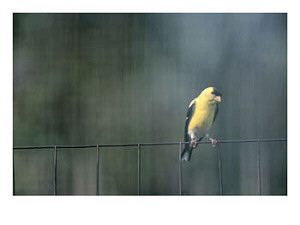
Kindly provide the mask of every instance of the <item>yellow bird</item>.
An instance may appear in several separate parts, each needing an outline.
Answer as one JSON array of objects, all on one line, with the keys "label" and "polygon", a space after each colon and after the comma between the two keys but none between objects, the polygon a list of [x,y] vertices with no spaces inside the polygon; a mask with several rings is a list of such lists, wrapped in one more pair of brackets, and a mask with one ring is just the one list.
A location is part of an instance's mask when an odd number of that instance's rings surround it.
[{"label": "yellow bird", "polygon": [[217,142],[215,139],[208,137],[208,132],[215,120],[218,113],[218,104],[221,100],[222,95],[216,88],[212,87],[208,87],[202,91],[198,97],[191,101],[188,110],[186,118],[184,137],[185,142],[190,142],[186,144],[181,156],[181,160],[186,161],[190,161],[192,152],[193,149],[197,147],[197,142],[201,141],[206,135],[212,143],[212,145],[214,148]]}]

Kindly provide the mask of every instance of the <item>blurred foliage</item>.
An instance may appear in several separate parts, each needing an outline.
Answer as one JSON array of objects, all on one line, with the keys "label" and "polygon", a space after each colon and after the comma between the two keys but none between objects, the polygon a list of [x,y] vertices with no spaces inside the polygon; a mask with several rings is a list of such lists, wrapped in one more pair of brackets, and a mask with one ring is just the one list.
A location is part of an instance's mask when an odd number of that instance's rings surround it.
[{"label": "blurred foliage", "polygon": [[[258,138],[287,138],[287,14],[24,14],[14,14],[14,73],[13,126],[14,146],[41,145],[62,145],[182,141],[186,111],[190,101],[208,86],[215,86],[224,94],[218,117],[211,131],[211,136],[221,139]],[[223,165],[224,194],[257,194],[256,162],[255,157],[257,146],[253,144],[218,145],[221,150]],[[141,194],[177,194],[178,152],[177,147],[169,146],[142,151]],[[58,150],[58,194],[95,194],[95,150]],[[53,155],[45,150],[41,152],[25,150],[15,152],[15,163],[16,194],[51,194],[53,190]],[[100,171],[100,194],[136,194],[136,151],[124,149],[104,150]],[[183,193],[188,194],[218,194],[218,171],[215,151],[209,146],[200,145],[194,153],[191,164],[183,164]],[[262,155],[262,188],[264,194],[286,194],[286,144],[261,145]]]}]

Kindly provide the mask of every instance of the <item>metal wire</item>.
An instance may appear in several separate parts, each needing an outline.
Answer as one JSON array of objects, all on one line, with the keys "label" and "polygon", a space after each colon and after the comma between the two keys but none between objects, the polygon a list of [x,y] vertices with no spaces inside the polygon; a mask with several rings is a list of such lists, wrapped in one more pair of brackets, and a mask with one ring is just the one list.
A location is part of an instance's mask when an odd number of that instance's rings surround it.
[{"label": "metal wire", "polygon": [[57,148],[55,145],[54,150],[54,195],[57,195]]},{"label": "metal wire", "polygon": [[[15,182],[15,167],[13,166],[13,191],[13,195],[15,195],[15,184],[14,186]],[[15,156],[13,153],[13,164],[14,166],[15,162]]]},{"label": "metal wire", "polygon": [[140,195],[140,144],[138,144],[137,147],[137,157],[138,155],[137,162],[137,167],[138,173],[137,177],[138,181],[138,188],[137,186],[138,190],[138,195]]},{"label": "metal wire", "polygon": [[97,157],[96,155],[97,159],[96,174],[96,195],[99,195],[99,145],[97,145]]},{"label": "metal wire", "polygon": [[[98,144],[92,145],[57,145],[56,148],[64,149],[81,148],[79,149],[86,148],[95,148],[98,146],[101,148],[122,147],[138,146],[137,145],[139,144],[137,143],[129,144],[108,144],[96,145]],[[275,138],[273,139],[245,139],[233,140],[220,140],[216,143],[222,144],[233,143],[240,143],[261,142],[283,142],[288,140],[285,138]],[[140,146],[144,146],[169,145],[175,145],[184,144],[188,144],[188,142],[160,142],[158,143],[139,143]],[[16,150],[27,149],[50,149],[56,147],[54,146],[23,146],[19,147],[14,147],[12,148]],[[200,144],[211,144],[211,142],[209,141],[203,141],[199,142],[196,143]]]},{"label": "metal wire", "polygon": [[257,181],[258,185],[258,193],[259,195],[263,194],[261,192],[261,167],[260,163],[261,165],[260,160],[261,160],[260,157],[260,142],[258,142],[257,155],[257,175],[258,183]]},{"label": "metal wire", "polygon": [[178,166],[179,166],[178,170],[179,170],[178,176],[179,190],[179,194],[182,195],[182,173],[181,160],[182,144],[180,141],[179,148],[179,155],[178,159],[179,161]]},{"label": "metal wire", "polygon": [[222,166],[221,161],[220,150],[218,147],[217,152],[218,162],[218,166],[219,182],[219,191],[220,195],[223,195],[223,189],[222,174]]},{"label": "metal wire", "polygon": [[[97,148],[96,165],[96,194],[99,195],[99,161],[100,154],[99,150],[100,148],[123,147],[137,146],[137,178],[138,182],[137,187],[138,191],[138,195],[140,195],[140,174],[141,146],[152,146],[175,145],[179,145],[178,160],[178,182],[179,194],[182,195],[182,175],[181,158],[182,144],[187,144],[190,142],[162,142],[158,143],[149,143],[127,144],[121,144],[83,145],[72,145],[50,146],[33,146],[13,147],[14,150],[21,150],[28,149],[26,150],[35,149],[54,149],[54,195],[57,195],[57,149],[72,149],[76,148],[80,149],[91,148]],[[228,140],[221,140],[216,143],[222,144],[237,143],[258,143],[257,156],[257,165],[258,187],[258,192],[261,196],[261,179],[260,156],[260,143],[265,142],[287,142],[287,138],[275,138],[271,139],[250,139]],[[222,172],[222,167],[221,162],[220,151],[221,150],[217,149],[218,164],[219,174],[219,185],[220,194],[223,195]],[[198,144],[211,144],[211,141],[201,141],[203,142],[198,142]],[[14,180],[13,189],[13,194],[15,194],[15,182]],[[13,173],[13,180],[15,176],[15,170]]]}]

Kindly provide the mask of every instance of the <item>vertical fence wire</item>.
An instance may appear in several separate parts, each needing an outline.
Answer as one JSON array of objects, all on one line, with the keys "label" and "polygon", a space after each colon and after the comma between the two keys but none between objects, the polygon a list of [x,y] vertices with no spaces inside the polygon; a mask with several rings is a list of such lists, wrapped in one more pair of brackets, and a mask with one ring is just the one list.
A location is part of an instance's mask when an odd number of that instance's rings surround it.
[{"label": "vertical fence wire", "polygon": [[223,190],[222,175],[222,168],[221,159],[219,147],[217,149],[218,167],[219,181],[219,191],[220,195],[223,195]]},{"label": "vertical fence wire", "polygon": [[137,184],[138,191],[138,195],[140,195],[140,144],[138,144],[137,147],[137,156],[138,154],[137,161],[137,177],[138,183],[137,181],[138,185]]},{"label": "vertical fence wire", "polygon": [[257,159],[257,179],[258,189],[258,193],[259,195],[263,194],[261,192],[261,167],[260,163],[261,165],[260,160],[260,141],[258,141],[257,154],[256,161]]},{"label": "vertical fence wire", "polygon": [[182,144],[180,141],[179,145],[179,149],[178,164],[178,180],[179,190],[179,194],[182,195],[182,175],[181,160],[181,154],[182,148]]},{"label": "vertical fence wire", "polygon": [[15,155],[13,151],[13,195],[15,195]]},{"label": "vertical fence wire", "polygon": [[96,158],[97,162],[96,167],[96,195],[99,195],[99,146],[97,143],[97,151]]},{"label": "vertical fence wire", "polygon": [[[231,140],[219,141],[219,143],[231,143],[254,142],[258,142],[256,162],[257,168],[257,187],[259,195],[263,194],[262,193],[261,186],[261,153],[260,146],[261,142],[287,141],[287,139],[260,139],[238,140]],[[182,145],[186,142],[171,142],[169,143],[143,143],[143,145],[175,145],[179,143],[178,170],[178,180],[179,194],[182,195],[182,168],[181,159]],[[141,162],[140,164],[141,156],[140,148],[142,144],[122,144],[118,145],[117,144],[113,145],[102,145],[101,146],[105,147],[132,146],[137,145],[137,178],[138,182],[137,187],[138,191],[138,195],[140,195],[140,189],[141,175],[140,170]],[[71,148],[78,147],[76,148],[89,147],[95,147],[95,145],[90,145],[88,146],[54,146],[54,157],[53,163],[54,167],[54,195],[57,195],[57,152],[58,148]],[[221,196],[223,194],[222,171],[222,164],[220,152],[219,147],[217,149],[218,166],[219,182],[219,190]],[[99,196],[99,183],[100,164],[99,160],[100,156],[100,146],[101,145],[96,144],[97,149],[96,184],[96,192]],[[12,149],[40,149],[53,148],[52,146],[30,146],[26,147],[15,147]],[[13,194],[15,195],[15,168],[13,164]],[[13,155],[13,162],[14,164],[14,153]]]},{"label": "vertical fence wire", "polygon": [[57,146],[55,146],[54,149],[54,195],[57,195]]}]

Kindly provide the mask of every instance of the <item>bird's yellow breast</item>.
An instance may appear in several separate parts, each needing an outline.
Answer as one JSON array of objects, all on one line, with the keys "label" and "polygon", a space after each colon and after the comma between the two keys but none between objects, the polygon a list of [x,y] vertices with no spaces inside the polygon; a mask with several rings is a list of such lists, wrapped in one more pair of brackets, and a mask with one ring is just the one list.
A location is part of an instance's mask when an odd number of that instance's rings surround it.
[{"label": "bird's yellow breast", "polygon": [[202,101],[204,100],[198,98],[194,100],[196,104],[195,103],[195,108],[194,113],[189,124],[188,129],[189,131],[194,129],[197,128],[200,133],[201,136],[204,136],[210,128],[213,122],[215,112],[216,104],[208,104],[207,101]]}]

